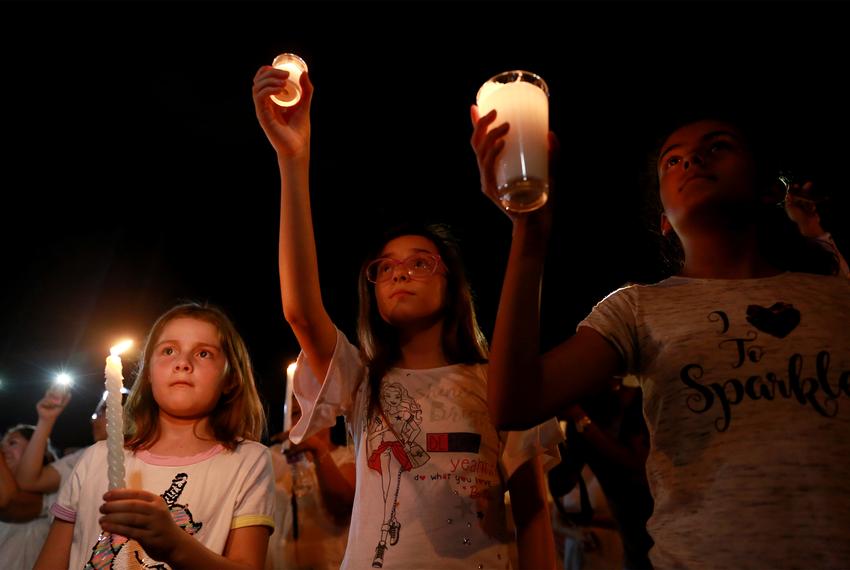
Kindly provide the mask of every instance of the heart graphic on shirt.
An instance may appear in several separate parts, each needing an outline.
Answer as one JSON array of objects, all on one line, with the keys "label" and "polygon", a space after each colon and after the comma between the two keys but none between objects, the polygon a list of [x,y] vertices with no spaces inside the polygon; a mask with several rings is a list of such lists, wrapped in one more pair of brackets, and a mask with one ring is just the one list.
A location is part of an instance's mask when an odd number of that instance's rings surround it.
[{"label": "heart graphic on shirt", "polygon": [[747,308],[747,321],[759,330],[763,332],[779,338],[785,338],[800,322],[801,316],[799,311],[790,304],[787,303],[777,302],[767,309],[758,305],[749,305]]}]

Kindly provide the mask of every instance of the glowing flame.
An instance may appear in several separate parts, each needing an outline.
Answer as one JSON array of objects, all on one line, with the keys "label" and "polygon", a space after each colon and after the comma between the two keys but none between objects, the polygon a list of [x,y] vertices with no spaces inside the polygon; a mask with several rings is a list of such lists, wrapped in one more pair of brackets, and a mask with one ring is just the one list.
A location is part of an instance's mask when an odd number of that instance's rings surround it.
[{"label": "glowing flame", "polygon": [[288,377],[292,377],[294,374],[297,366],[296,362],[293,362],[288,365],[286,369],[287,375]]},{"label": "glowing flame", "polygon": [[133,341],[128,339],[128,340],[123,341],[116,345],[110,348],[110,355],[117,356],[124,352],[132,346]]}]

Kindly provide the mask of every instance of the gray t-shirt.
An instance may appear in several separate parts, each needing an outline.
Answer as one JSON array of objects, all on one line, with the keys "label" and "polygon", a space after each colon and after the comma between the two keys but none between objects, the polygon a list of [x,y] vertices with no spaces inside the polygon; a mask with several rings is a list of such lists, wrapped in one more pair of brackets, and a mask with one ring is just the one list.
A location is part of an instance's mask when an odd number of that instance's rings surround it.
[{"label": "gray t-shirt", "polygon": [[644,414],[652,438],[647,472],[656,507],[647,527],[656,542],[650,556],[657,568],[850,568],[850,338],[850,284],[846,279],[788,272],[771,278],[736,280],[671,278],[654,285],[623,287],[603,299],[579,326],[589,326],[604,336],[622,356],[630,373],[637,375],[644,393]]}]

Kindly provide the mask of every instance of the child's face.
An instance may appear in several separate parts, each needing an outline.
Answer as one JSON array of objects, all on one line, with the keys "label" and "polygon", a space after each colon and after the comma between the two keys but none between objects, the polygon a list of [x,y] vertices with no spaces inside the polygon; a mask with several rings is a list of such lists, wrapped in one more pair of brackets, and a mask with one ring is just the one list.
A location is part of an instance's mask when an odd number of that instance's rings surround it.
[{"label": "child's face", "polygon": [[[445,302],[447,281],[442,267],[430,276],[411,279],[402,265],[397,265],[391,279],[375,283],[375,294],[379,313],[384,320],[393,326],[402,326],[436,318],[441,315]],[[388,242],[379,256],[399,260],[403,260],[414,254],[421,253],[439,254],[435,245],[428,239],[422,236],[410,235],[396,238]]]},{"label": "child's face", "polygon": [[150,364],[153,396],[160,408],[160,412],[180,419],[198,419],[209,414],[215,407],[225,388],[226,356],[222,349],[217,328],[211,323],[191,318],[175,318],[164,327],[153,349]]},{"label": "child's face", "polygon": [[676,231],[704,207],[723,203],[740,204],[755,197],[755,165],[751,153],[745,143],[741,134],[735,127],[719,121],[706,120],[689,124],[677,130],[664,143],[658,163],[661,200],[665,214]]},{"label": "child's face", "polygon": [[18,465],[21,457],[29,441],[18,432],[14,432],[5,436],[0,443],[0,448],[5,458],[7,466],[14,472]]}]

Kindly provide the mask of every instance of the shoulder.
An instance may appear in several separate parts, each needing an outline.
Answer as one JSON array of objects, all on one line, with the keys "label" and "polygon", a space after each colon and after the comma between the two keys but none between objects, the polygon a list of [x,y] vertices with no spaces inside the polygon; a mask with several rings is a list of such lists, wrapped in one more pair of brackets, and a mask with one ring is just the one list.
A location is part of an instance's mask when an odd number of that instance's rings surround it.
[{"label": "shoulder", "polygon": [[[105,460],[107,453],[107,444],[106,440],[101,440],[84,449],[79,459],[79,463],[94,462]],[[125,449],[125,455],[132,452]]]},{"label": "shoulder", "polygon": [[244,468],[255,470],[257,469],[262,470],[267,469],[271,470],[273,464],[271,451],[268,447],[258,442],[242,440],[232,452],[226,452],[220,455],[232,456],[236,463]]},{"label": "shoulder", "polygon": [[463,365],[463,373],[481,380],[486,381],[488,375],[489,367],[489,362],[485,362],[483,363],[478,363]]},{"label": "shoulder", "polygon": [[52,468],[58,472],[63,479],[70,473],[81,459],[88,448],[86,447],[77,450],[69,454],[64,456],[49,464]]},{"label": "shoulder", "polygon": [[238,456],[245,457],[259,457],[270,454],[269,448],[261,443],[250,440],[241,440],[231,453]]},{"label": "shoulder", "polygon": [[808,287],[816,287],[831,290],[839,291],[843,293],[850,290],[850,281],[841,276],[794,272],[788,272],[782,276],[792,285],[798,285]]}]

